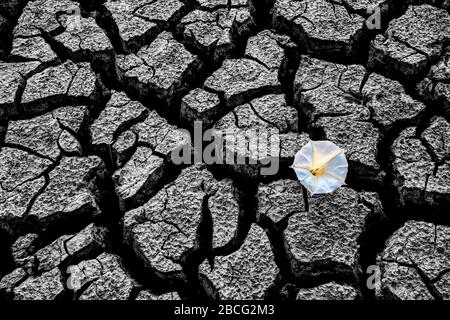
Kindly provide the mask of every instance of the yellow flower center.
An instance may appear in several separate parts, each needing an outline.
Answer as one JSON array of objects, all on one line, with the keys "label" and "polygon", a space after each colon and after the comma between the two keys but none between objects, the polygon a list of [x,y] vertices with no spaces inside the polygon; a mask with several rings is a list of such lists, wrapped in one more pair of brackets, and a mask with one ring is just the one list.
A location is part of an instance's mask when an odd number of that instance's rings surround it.
[{"label": "yellow flower center", "polygon": [[326,166],[322,166],[318,167],[312,168],[310,170],[311,174],[315,176],[319,176],[323,174],[324,172],[324,167]]}]

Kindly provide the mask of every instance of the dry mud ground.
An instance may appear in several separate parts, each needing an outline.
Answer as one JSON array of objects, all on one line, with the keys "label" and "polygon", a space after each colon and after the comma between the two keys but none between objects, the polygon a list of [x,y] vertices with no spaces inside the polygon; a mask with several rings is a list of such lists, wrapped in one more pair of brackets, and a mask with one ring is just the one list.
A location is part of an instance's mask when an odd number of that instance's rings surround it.
[{"label": "dry mud ground", "polygon": [[[0,299],[264,299],[450,299],[450,4],[449,0],[252,0],[61,0],[9,0],[0,2]],[[280,170],[274,176],[261,176],[260,163],[235,165],[219,164],[176,165],[171,158],[172,151],[188,140],[186,129],[192,132],[195,119],[203,121],[204,128],[279,130],[281,147],[272,155],[280,160]],[[289,167],[295,153],[310,139],[328,139],[346,150],[350,168],[346,186],[329,195],[311,197],[302,188]],[[228,150],[235,156],[251,157],[245,149]],[[376,5],[380,11],[366,11]]]}]

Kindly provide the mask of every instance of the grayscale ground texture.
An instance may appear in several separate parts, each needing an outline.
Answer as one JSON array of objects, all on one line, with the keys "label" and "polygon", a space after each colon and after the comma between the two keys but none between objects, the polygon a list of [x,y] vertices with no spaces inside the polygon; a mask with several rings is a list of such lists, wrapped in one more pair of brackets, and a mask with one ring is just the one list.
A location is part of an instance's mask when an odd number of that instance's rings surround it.
[{"label": "grayscale ground texture", "polygon": [[[123,299],[136,300],[180,299],[187,300],[248,299],[450,299],[450,0],[106,0],[1,0],[0,13],[0,299]],[[259,162],[254,165],[201,164],[175,165],[169,155],[188,139],[185,129],[192,131],[195,120],[203,120],[204,129],[279,129],[281,146],[274,156],[280,158],[280,170],[274,176],[261,176]],[[289,166],[295,153],[309,140],[330,140],[346,150],[350,168],[346,186],[331,194],[311,197],[303,189]],[[365,22],[371,15],[366,8],[379,5],[381,28],[369,28]],[[227,150],[237,156],[251,157],[245,149]],[[73,25],[73,12],[79,12],[80,29]],[[380,282],[373,281],[373,270],[380,270]]]}]

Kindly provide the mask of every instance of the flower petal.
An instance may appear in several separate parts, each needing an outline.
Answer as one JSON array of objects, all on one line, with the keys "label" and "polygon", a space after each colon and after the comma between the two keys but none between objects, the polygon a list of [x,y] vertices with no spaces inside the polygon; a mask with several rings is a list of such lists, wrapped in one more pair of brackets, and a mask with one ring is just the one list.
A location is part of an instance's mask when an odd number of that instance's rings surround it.
[{"label": "flower petal", "polygon": [[314,176],[311,173],[308,168],[300,168],[294,167],[294,170],[296,174],[299,181],[302,181],[308,178]]},{"label": "flower petal", "polygon": [[324,168],[324,175],[328,174],[334,177],[338,180],[344,184],[345,184],[345,180],[348,172],[348,163],[344,153],[342,152],[341,152],[327,163],[327,164]]},{"label": "flower petal", "polygon": [[332,175],[325,173],[324,175],[317,177],[317,186],[315,192],[316,194],[320,194],[329,193],[333,192],[344,184],[341,179],[336,179],[336,177]]},{"label": "flower petal", "polygon": [[310,169],[313,164],[313,149],[312,142],[310,142],[300,149],[295,156],[293,166],[295,168],[308,168],[308,170]]},{"label": "flower petal", "polygon": [[294,170],[300,182],[310,193],[314,194],[316,189],[317,189],[317,178],[311,174],[309,170],[301,168],[300,169],[294,168]]},{"label": "flower petal", "polygon": [[341,153],[343,153],[343,150],[333,143],[329,141],[311,141],[312,145],[313,153],[312,157],[314,166],[321,166],[325,165],[329,162],[335,157]]}]

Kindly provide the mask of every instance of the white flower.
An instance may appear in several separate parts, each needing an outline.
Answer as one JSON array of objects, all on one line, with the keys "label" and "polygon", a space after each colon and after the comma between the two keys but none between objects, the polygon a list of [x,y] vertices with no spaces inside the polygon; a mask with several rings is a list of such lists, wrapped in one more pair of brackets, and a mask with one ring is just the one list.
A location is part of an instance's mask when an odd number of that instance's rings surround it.
[{"label": "white flower", "polygon": [[296,155],[292,167],[295,171],[298,178],[303,186],[314,195],[315,194],[331,193],[343,185],[344,185],[348,170],[348,163],[343,150],[330,141],[309,141]]}]

